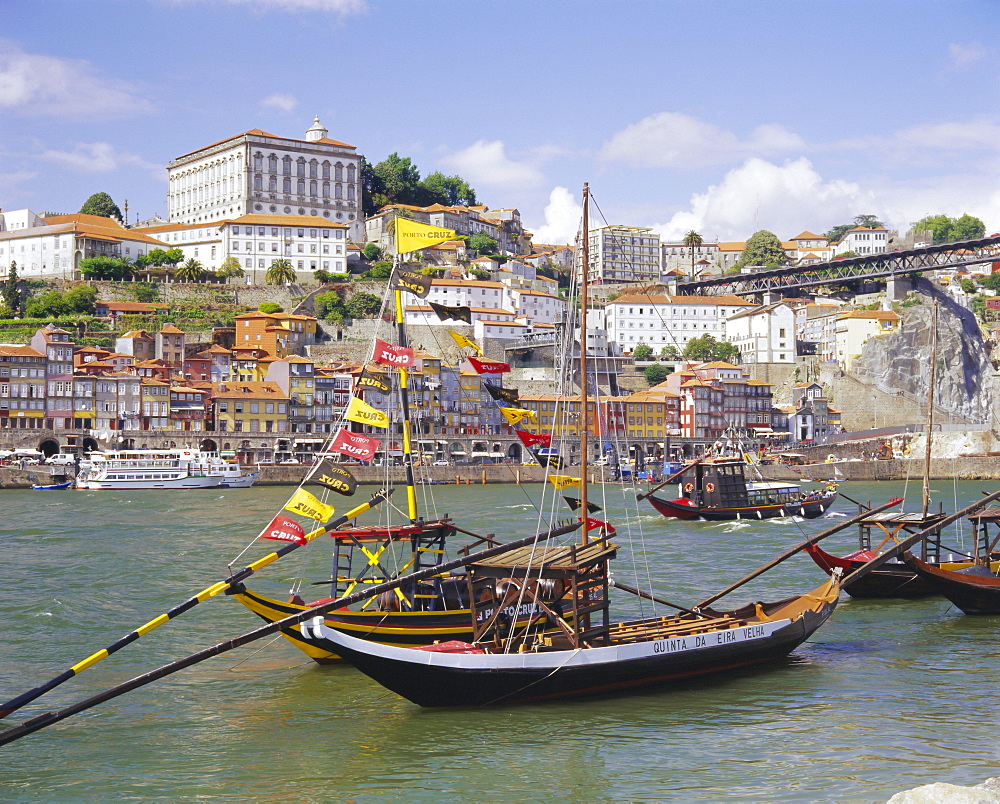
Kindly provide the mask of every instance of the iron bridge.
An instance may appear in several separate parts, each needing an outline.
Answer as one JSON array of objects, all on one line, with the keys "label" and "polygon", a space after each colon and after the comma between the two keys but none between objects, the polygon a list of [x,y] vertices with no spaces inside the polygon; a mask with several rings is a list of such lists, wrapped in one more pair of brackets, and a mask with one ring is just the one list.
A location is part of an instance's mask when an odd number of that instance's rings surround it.
[{"label": "iron bridge", "polygon": [[721,276],[708,279],[677,282],[677,295],[717,295],[760,296],[770,293],[785,294],[789,291],[839,283],[890,280],[895,277],[936,270],[971,266],[1000,260],[1000,234],[978,239],[859,257],[848,258],[803,266],[768,270],[746,274]]}]

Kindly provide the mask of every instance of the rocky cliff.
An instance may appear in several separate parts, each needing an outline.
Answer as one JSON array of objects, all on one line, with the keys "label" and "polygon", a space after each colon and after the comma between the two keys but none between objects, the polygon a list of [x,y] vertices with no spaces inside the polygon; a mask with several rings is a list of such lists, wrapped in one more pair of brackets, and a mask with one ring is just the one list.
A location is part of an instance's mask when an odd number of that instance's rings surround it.
[{"label": "rocky cliff", "polygon": [[971,424],[989,423],[994,374],[990,356],[974,314],[944,295],[922,293],[920,304],[903,309],[900,329],[896,332],[869,340],[864,346],[862,354],[852,365],[852,372],[860,381],[885,393],[903,394],[910,398],[926,399],[931,365],[933,305],[938,302],[935,391],[934,395],[936,415],[944,414]]}]

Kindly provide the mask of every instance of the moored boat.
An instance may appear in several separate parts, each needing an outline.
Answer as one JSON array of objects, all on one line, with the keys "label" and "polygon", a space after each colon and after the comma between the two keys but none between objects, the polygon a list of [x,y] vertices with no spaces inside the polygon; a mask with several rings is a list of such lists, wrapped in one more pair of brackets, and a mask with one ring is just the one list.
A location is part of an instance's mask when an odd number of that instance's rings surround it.
[{"label": "moored boat", "polygon": [[87,467],[82,469],[76,480],[76,488],[96,490],[189,489],[248,486],[256,480],[257,474],[244,474],[238,465],[229,463],[213,452],[182,448],[159,450],[126,450],[114,452],[90,452]]}]

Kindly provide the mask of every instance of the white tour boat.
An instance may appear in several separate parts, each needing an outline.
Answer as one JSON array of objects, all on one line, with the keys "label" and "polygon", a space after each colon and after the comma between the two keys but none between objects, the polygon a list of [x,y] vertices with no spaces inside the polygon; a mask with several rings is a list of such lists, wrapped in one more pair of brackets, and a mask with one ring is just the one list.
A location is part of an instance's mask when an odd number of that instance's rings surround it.
[{"label": "white tour boat", "polygon": [[192,449],[167,449],[163,450],[129,450],[90,453],[88,465],[77,478],[77,488],[93,490],[188,489],[195,488],[248,487],[258,478],[257,474],[244,474],[238,465],[227,462],[216,453]]}]

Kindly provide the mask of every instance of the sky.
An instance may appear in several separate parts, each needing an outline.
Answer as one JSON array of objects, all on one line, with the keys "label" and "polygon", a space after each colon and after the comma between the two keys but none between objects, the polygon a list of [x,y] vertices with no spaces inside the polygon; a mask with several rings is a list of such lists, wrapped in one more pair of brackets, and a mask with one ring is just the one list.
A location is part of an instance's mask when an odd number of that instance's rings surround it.
[{"label": "sky", "polygon": [[588,182],[596,206],[591,223],[651,227],[669,242],[694,229],[707,241],[742,241],[764,228],[787,240],[806,230],[819,234],[868,213],[902,233],[925,214],[977,215],[990,233],[1000,230],[1000,2],[952,0],[783,1],[755,0],[247,0],[0,0],[0,209],[73,213],[93,192],[107,191],[132,220],[166,215],[166,166],[171,159],[253,128],[301,140],[317,114],[332,138],[352,144],[373,164],[394,152],[412,159],[422,173],[460,174],[490,208],[517,208],[537,243],[571,243],[580,224],[582,185]]}]

